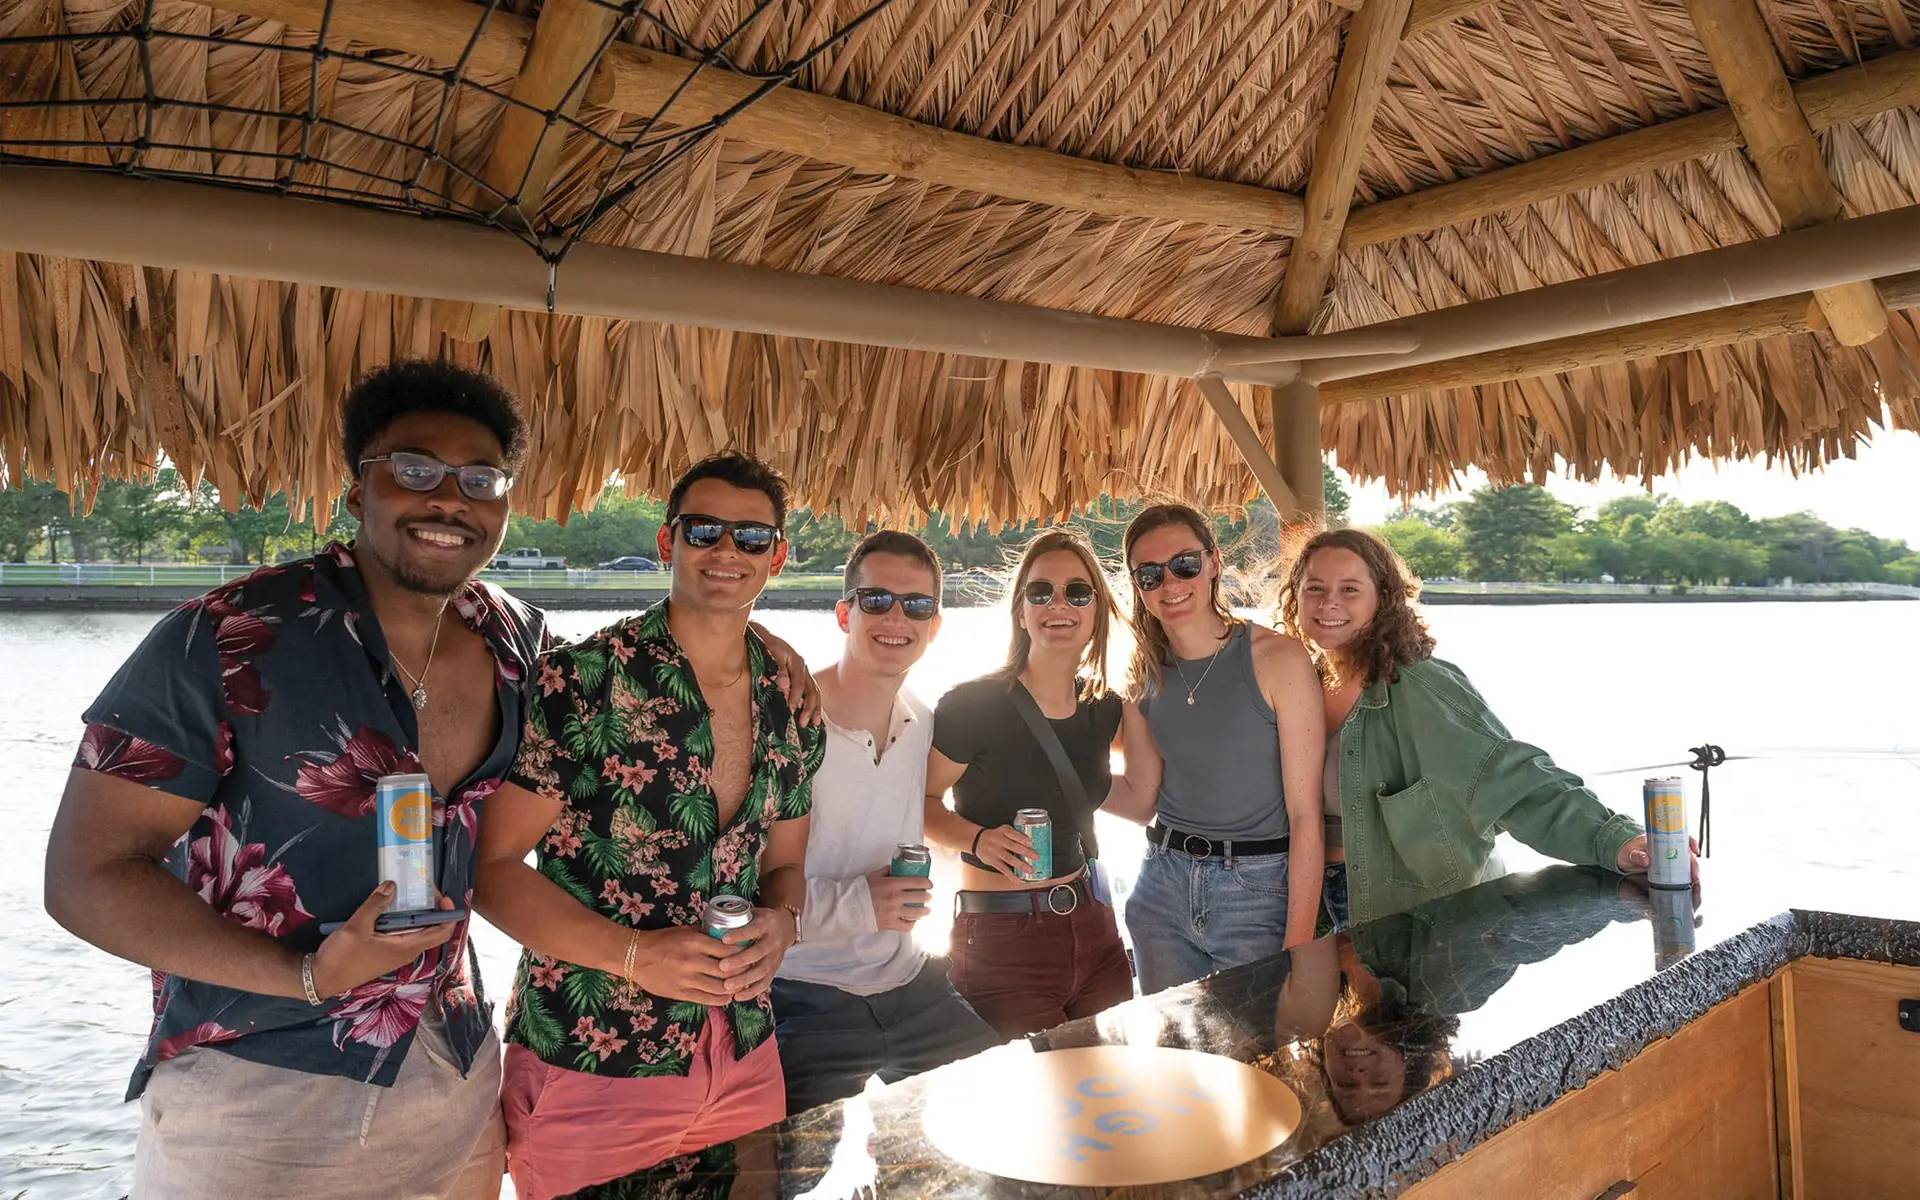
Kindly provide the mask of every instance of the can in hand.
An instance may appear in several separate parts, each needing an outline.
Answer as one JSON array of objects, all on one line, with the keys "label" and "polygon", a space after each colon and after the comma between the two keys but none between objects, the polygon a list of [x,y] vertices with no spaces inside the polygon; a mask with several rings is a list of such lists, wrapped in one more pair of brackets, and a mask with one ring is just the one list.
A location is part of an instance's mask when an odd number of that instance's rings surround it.
[{"label": "can in hand", "polygon": [[1045,809],[1027,808],[1015,812],[1012,828],[1030,838],[1037,859],[1030,871],[1019,872],[1016,877],[1029,882],[1041,881],[1052,877],[1052,824],[1050,815]]},{"label": "can in hand", "polygon": [[[929,878],[931,871],[931,855],[928,848],[921,844],[899,843],[891,862],[889,874],[896,877],[912,877]],[[925,908],[926,904],[910,904],[906,907]]]},{"label": "can in hand", "polygon": [[434,854],[432,792],[430,778],[422,773],[381,776],[376,782],[377,862],[380,881],[393,884],[396,892],[388,911],[398,913],[432,910],[436,905],[434,889]]},{"label": "can in hand", "polygon": [[1642,786],[1649,859],[1647,879],[1650,887],[1661,889],[1690,889],[1692,885],[1688,822],[1681,777],[1647,778]]},{"label": "can in hand", "polygon": [[717,940],[722,939],[731,931],[747,925],[752,919],[752,904],[744,898],[728,895],[719,895],[709,899],[704,907],[703,921],[706,934]]},{"label": "can in hand", "polygon": [[1649,892],[1654,933],[1656,970],[1663,970],[1695,951],[1695,911],[1691,889],[1663,889]]}]

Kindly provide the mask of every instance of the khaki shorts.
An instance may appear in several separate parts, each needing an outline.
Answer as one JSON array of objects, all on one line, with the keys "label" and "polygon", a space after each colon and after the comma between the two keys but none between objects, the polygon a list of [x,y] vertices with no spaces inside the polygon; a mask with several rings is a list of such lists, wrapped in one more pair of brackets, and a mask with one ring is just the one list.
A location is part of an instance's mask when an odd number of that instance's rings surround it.
[{"label": "khaki shorts", "polygon": [[375,1197],[385,1200],[495,1200],[504,1174],[504,1130],[498,1106],[501,1054],[497,1037],[489,1033],[465,1079],[454,1066],[442,1019],[428,1014],[392,1087],[262,1065],[209,1048],[193,1048],[157,1066],[140,1102],[142,1111],[131,1200],[258,1200]]}]

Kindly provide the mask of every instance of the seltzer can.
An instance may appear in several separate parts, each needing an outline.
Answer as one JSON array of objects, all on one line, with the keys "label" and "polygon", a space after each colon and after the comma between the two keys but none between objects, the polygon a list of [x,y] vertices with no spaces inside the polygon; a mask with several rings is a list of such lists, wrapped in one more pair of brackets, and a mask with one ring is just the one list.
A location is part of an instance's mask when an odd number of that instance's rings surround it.
[{"label": "seltzer can", "polygon": [[1695,912],[1691,888],[1683,890],[1663,888],[1649,892],[1654,933],[1656,970],[1663,970],[1695,951]]},{"label": "seltzer can", "polygon": [[1017,877],[1024,881],[1041,881],[1052,877],[1052,824],[1050,815],[1045,809],[1029,808],[1016,811],[1012,826],[1030,839],[1037,859],[1030,870],[1020,872]]},{"label": "seltzer can", "polygon": [[1682,781],[1678,776],[1645,779],[1643,786],[1643,795],[1649,859],[1647,880],[1650,887],[1660,889],[1690,889],[1692,884],[1688,821]]},{"label": "seltzer can", "polygon": [[[931,873],[931,853],[924,844],[899,843],[890,865],[890,876],[929,878]],[[925,904],[908,904],[907,907],[926,908]]]},{"label": "seltzer can", "polygon": [[747,925],[752,919],[752,904],[744,898],[728,895],[710,897],[704,908],[703,917],[705,932],[714,939],[723,939],[729,932]]},{"label": "seltzer can", "polygon": [[428,910],[435,908],[433,816],[432,789],[429,777],[421,773],[380,776],[376,783],[377,854],[380,881],[394,883],[396,893],[388,911],[398,913]]}]

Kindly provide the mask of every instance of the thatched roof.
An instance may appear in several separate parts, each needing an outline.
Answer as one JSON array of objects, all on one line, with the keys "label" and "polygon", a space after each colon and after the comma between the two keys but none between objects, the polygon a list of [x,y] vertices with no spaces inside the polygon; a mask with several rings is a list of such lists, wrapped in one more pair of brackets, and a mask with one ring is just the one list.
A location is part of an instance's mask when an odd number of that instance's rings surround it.
[{"label": "thatched roof", "polygon": [[[610,474],[655,492],[693,457],[730,443],[767,455],[791,473],[806,502],[874,516],[935,507],[967,517],[1055,513],[1104,493],[1171,492],[1217,506],[1248,499],[1254,481],[1189,380],[527,312],[501,312],[483,342],[456,340],[428,300],[0,251],[0,466],[68,483],[139,470],[162,453],[236,497],[281,488],[325,500],[336,492],[337,401],[358,372],[396,355],[444,354],[494,371],[528,403],[539,448],[519,502],[551,513],[591,497]],[[418,6],[405,0],[235,0],[250,16],[169,0],[0,0],[0,155],[272,184],[284,171],[294,193],[453,210],[489,207],[482,190],[506,102],[429,78],[457,62],[339,38],[350,5]],[[1000,143],[1246,187],[1217,193],[1223,204],[1307,190],[1351,11],[1318,0],[896,0],[797,73],[792,87]],[[1011,198],[990,176],[971,189],[755,145],[746,118],[693,142],[585,235],[591,241],[1262,336],[1289,265],[1288,207],[1266,227]],[[1815,329],[1533,378],[1328,406],[1324,444],[1346,472],[1421,491],[1469,466],[1511,480],[1556,469],[1655,476],[1693,455],[1771,458],[1804,469],[1850,453],[1890,406],[1895,426],[1920,429],[1920,333],[1896,310],[1889,333],[1856,348]],[[1359,151],[1354,210],[1725,106],[1720,79],[1677,0],[1418,0]],[[1782,218],[1739,139],[1708,154],[1472,219],[1363,245],[1350,228],[1312,328],[1345,329],[1778,233]],[[654,0],[619,36],[667,53],[722,43],[739,67],[777,73],[865,10],[864,0]],[[1916,0],[1757,0],[1787,75],[1800,82],[1910,48]],[[1899,104],[1820,130],[1820,148],[1847,216],[1920,202],[1920,113]],[[546,193],[543,221],[561,228],[668,149],[624,150],[652,115],[609,107],[626,93],[588,90]],[[512,88],[514,42],[466,61],[463,76],[503,94]],[[314,58],[318,29],[260,17],[328,13],[330,47],[355,54]],[[526,31],[539,3],[515,0],[492,28]],[[683,100],[653,132],[710,115]],[[1271,433],[1269,408],[1241,389],[1257,427]],[[150,9],[153,29],[187,37],[133,38]],[[437,132],[446,164],[419,154]]]}]

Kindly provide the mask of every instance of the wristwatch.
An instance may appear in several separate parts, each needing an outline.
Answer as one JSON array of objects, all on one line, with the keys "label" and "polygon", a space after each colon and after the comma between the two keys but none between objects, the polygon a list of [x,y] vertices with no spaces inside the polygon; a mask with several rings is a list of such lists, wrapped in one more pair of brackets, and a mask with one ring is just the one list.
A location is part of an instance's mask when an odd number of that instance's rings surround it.
[{"label": "wristwatch", "polygon": [[801,909],[790,904],[783,904],[777,906],[792,915],[795,925],[795,945],[804,941],[802,915]]}]

